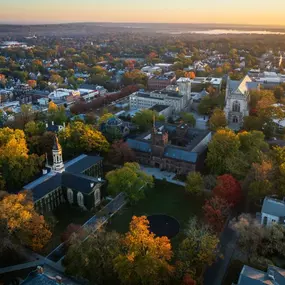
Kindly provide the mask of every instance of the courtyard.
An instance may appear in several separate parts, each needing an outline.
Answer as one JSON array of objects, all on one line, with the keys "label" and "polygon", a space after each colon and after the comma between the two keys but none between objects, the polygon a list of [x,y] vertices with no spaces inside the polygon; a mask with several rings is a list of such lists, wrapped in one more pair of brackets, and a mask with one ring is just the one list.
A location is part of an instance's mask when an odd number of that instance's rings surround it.
[{"label": "courtyard", "polygon": [[148,189],[145,194],[145,198],[134,205],[129,205],[123,208],[120,212],[113,216],[108,225],[108,230],[114,230],[120,233],[126,233],[129,228],[129,224],[133,215],[139,216],[146,215],[146,216],[162,214],[175,218],[179,222],[180,228],[179,234],[172,239],[173,244],[176,244],[179,239],[183,236],[183,231],[190,217],[196,216],[200,217],[202,213],[202,208],[204,201],[204,197],[191,195],[186,192],[183,186],[173,184],[163,180],[155,180],[155,185],[152,189]]}]

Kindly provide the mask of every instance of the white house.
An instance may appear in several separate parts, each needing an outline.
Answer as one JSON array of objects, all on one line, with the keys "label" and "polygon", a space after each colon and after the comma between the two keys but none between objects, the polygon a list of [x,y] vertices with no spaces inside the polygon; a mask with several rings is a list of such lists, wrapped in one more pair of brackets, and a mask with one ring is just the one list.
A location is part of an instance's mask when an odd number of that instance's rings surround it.
[{"label": "white house", "polygon": [[285,201],[280,200],[269,197],[266,197],[263,202],[263,204],[261,212],[261,224],[265,226],[269,226],[273,223],[285,224]]}]

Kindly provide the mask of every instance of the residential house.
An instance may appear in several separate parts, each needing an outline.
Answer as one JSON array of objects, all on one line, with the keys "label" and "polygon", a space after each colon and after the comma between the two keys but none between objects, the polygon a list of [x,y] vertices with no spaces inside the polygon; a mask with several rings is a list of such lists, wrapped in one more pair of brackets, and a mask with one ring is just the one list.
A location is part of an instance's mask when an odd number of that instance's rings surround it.
[{"label": "residential house", "polygon": [[261,224],[265,226],[268,226],[274,223],[285,225],[285,200],[280,200],[269,197],[266,197],[263,202],[261,213]]},{"label": "residential house", "polygon": [[240,274],[238,282],[236,285],[285,285],[285,269],[283,269],[273,266],[268,266],[267,272],[264,272],[248,266],[244,265],[244,266]]}]

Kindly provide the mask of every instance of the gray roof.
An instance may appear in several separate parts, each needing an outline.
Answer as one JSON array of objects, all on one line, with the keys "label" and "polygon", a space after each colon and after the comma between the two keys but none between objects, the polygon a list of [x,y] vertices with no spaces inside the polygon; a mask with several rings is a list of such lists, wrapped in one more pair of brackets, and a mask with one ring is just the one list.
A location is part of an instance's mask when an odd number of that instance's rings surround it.
[{"label": "gray roof", "polygon": [[150,153],[151,151],[151,144],[147,142],[140,141],[138,140],[128,139],[127,142],[128,146],[133,149],[144,152],[146,152]]},{"label": "gray roof", "polygon": [[174,159],[180,160],[188,162],[196,163],[198,156],[198,154],[194,152],[190,152],[185,150],[183,150],[173,147],[167,147],[165,151],[164,156],[167,157]]},{"label": "gray roof", "polygon": [[36,201],[40,199],[46,195],[50,192],[61,186],[61,174],[59,173],[54,174],[56,175],[52,175],[48,174],[42,177],[47,179],[41,181],[33,187],[33,186],[29,188],[28,189],[29,185],[25,186],[25,188],[23,189],[30,190],[31,190],[33,195],[33,200]]},{"label": "gray roof", "polygon": [[25,281],[20,284],[25,285],[57,285],[58,283],[54,280],[53,280],[46,275],[44,274],[40,274],[36,273],[35,275],[31,274]]},{"label": "gray roof", "polygon": [[98,179],[86,175],[80,174],[76,174],[67,172],[63,172],[62,175],[62,181],[61,179],[62,186],[64,186],[83,193],[88,194],[92,191],[95,185],[99,182]]},{"label": "gray roof", "polygon": [[263,202],[262,211],[262,213],[264,213],[272,215],[278,217],[285,217],[285,202],[280,200],[275,199],[268,197],[266,197]]},{"label": "gray roof", "polygon": [[81,173],[83,172],[92,166],[103,160],[103,158],[99,156],[94,156],[86,155],[84,156],[79,156],[82,157],[82,158],[78,160],[74,163],[71,163],[72,161],[66,164],[66,171],[74,173]]},{"label": "gray roof", "polygon": [[[276,284],[281,285],[285,285],[285,270],[274,266],[269,266],[267,272],[264,272],[251,267],[245,265],[242,270],[240,274],[240,276],[237,285],[261,285],[263,284],[272,285]],[[270,275],[274,276],[274,280],[270,277],[268,276]]]}]

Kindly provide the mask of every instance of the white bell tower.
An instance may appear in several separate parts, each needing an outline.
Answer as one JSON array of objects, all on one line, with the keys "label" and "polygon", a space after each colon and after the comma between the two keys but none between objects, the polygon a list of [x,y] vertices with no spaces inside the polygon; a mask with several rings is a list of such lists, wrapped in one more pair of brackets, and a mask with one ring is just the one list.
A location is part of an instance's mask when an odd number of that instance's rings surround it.
[{"label": "white bell tower", "polygon": [[62,155],[62,149],[60,144],[59,143],[57,136],[55,135],[54,139],[54,143],[52,151],[53,156],[53,160],[52,171],[61,173],[65,170]]}]

